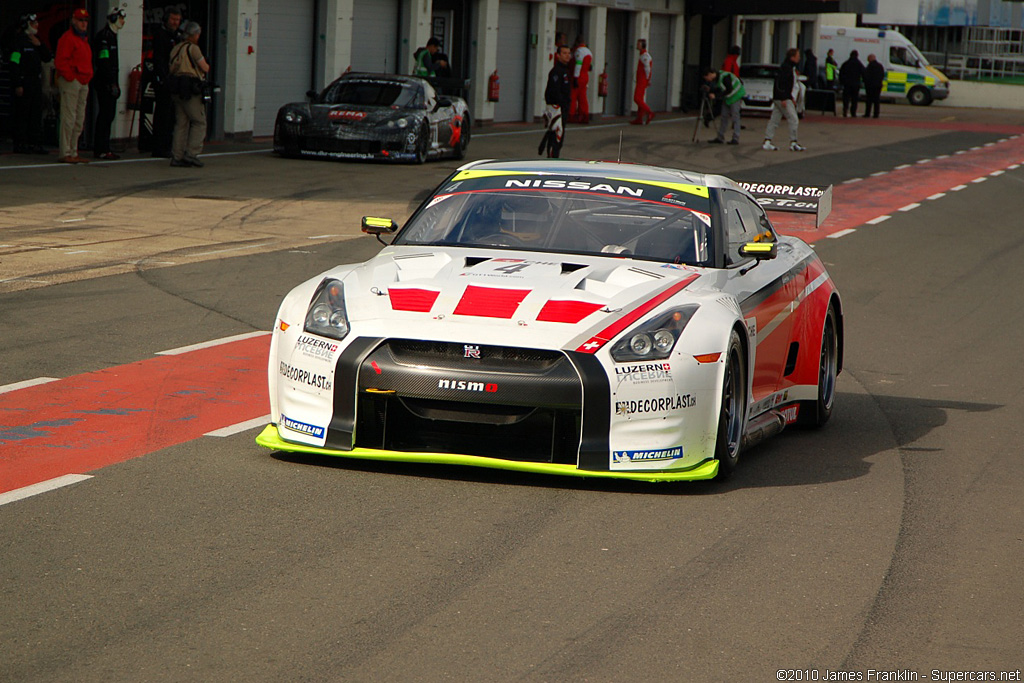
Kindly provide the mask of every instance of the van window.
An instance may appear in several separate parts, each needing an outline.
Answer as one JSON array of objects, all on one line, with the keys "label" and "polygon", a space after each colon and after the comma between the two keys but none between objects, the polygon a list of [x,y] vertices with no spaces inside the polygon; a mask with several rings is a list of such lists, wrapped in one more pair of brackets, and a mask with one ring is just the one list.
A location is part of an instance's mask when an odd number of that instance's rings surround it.
[{"label": "van window", "polygon": [[920,65],[917,58],[908,48],[901,46],[891,46],[889,55],[890,63],[896,66],[919,67]]}]

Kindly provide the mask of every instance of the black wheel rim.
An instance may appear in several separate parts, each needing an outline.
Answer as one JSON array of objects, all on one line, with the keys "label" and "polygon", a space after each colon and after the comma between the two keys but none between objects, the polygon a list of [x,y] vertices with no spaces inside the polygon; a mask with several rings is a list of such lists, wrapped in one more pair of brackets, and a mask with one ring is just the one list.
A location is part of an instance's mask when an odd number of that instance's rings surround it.
[{"label": "black wheel rim", "polygon": [[826,319],[822,341],[819,374],[820,400],[826,410],[830,409],[834,400],[837,374],[837,337],[832,317],[830,314]]}]

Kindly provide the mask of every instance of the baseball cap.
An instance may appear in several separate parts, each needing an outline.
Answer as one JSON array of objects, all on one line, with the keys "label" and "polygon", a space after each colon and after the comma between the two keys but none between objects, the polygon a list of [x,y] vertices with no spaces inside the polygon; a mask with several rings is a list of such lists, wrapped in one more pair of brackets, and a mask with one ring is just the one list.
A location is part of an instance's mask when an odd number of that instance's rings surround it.
[{"label": "baseball cap", "polygon": [[80,8],[75,10],[72,16],[73,19],[89,19],[89,14],[87,10],[83,8]]}]

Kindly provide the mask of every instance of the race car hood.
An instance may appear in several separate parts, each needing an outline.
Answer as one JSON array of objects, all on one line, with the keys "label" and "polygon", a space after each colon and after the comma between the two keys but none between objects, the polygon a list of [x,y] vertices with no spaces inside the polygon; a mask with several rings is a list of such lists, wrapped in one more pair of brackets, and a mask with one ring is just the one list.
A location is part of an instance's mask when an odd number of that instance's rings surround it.
[{"label": "race car hood", "polygon": [[349,105],[325,105],[317,104],[310,107],[312,120],[318,126],[335,126],[368,128],[391,121],[397,123],[403,118],[407,120],[407,124],[411,124],[416,114],[415,110],[401,109],[393,109],[389,107]]},{"label": "race car hood", "polygon": [[416,338],[551,348],[575,348],[614,327],[617,333],[671,299],[670,305],[692,302],[701,270],[696,268],[622,258],[505,251],[419,247],[387,247],[377,257],[350,270],[338,269],[325,275],[343,280],[348,314],[353,330],[376,336],[408,336]]}]

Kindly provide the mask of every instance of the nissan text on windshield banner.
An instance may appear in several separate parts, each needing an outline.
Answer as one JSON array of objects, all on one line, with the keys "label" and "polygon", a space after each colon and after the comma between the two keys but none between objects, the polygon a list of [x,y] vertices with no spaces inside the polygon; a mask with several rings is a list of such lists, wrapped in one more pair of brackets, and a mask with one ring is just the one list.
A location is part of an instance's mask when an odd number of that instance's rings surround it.
[{"label": "nissan text on windshield banner", "polygon": [[750,193],[765,210],[817,214],[816,225],[820,226],[831,211],[832,197],[832,185],[826,187],[764,182],[738,182],[739,186]]}]

